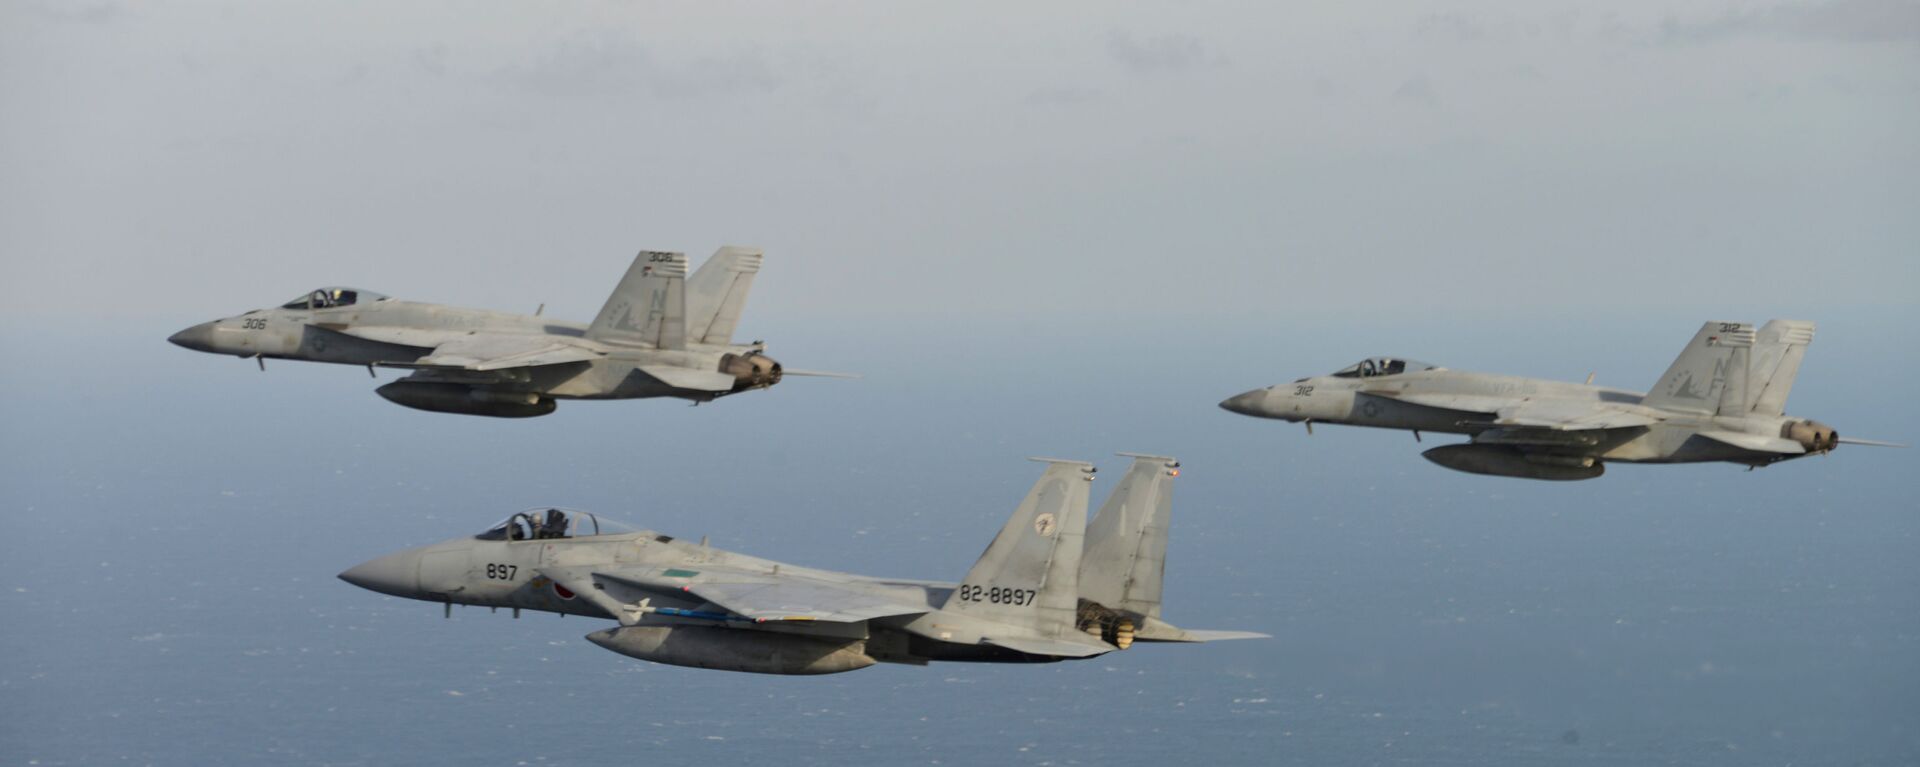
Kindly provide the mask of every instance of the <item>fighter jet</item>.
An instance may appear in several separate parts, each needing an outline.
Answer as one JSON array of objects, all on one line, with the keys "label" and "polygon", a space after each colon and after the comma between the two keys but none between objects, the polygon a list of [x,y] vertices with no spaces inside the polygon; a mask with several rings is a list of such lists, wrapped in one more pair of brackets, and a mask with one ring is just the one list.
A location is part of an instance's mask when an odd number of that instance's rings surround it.
[{"label": "fighter jet", "polygon": [[1783,415],[1785,402],[1815,329],[1813,322],[1773,320],[1757,331],[1748,323],[1706,322],[1648,394],[1581,384],[1461,371],[1401,358],[1370,358],[1331,374],[1242,393],[1219,403],[1222,408],[1245,415],[1305,423],[1310,434],[1315,422],[1412,430],[1417,440],[1423,431],[1471,435],[1471,442],[1427,449],[1422,455],[1440,466],[1471,473],[1550,480],[1579,480],[1601,476],[1607,462],[1648,463],[1732,462],[1755,468],[1803,456],[1829,453],[1841,444],[1901,446],[1872,440],[1843,438],[1826,423]]},{"label": "fighter jet", "polygon": [[1094,657],[1142,642],[1191,642],[1266,637],[1252,632],[1182,630],[1160,619],[1171,485],[1180,465],[1170,457],[1124,454],[1134,459],[1127,473],[1089,526],[1087,512],[1094,466],[1078,461],[1047,459],[1044,473],[971,570],[958,583],[869,577],[776,562],[623,526],[594,514],[553,508],[518,513],[480,534],[395,553],[357,565],[338,576],[351,584],[392,596],[441,603],[449,617],[454,604],[551,612],[614,620],[619,625],[587,635],[588,641],[626,656],[669,665],[771,674],[810,675],[850,671],[882,663],[924,665],[931,661],[1035,663]]},{"label": "fighter jet", "polygon": [[849,376],[787,369],[764,354],[764,343],[733,344],[732,337],[764,255],[757,248],[723,247],[689,278],[685,254],[642,250],[590,326],[528,315],[397,300],[371,291],[340,287],[316,289],[279,306],[196,325],[170,336],[171,343],[198,351],[255,358],[263,371],[267,357],[334,363],[413,370],[411,374],[375,390],[391,402],[420,410],[501,417],[534,417],[554,412],[557,399],[620,399],[674,397],[700,402],[775,385],[786,375]]}]

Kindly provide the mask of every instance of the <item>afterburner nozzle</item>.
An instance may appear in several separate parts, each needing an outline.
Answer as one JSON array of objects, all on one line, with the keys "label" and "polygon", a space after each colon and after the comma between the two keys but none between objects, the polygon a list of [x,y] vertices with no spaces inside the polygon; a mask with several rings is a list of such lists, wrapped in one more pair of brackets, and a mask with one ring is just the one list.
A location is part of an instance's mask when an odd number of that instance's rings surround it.
[{"label": "afterburner nozzle", "polygon": [[1839,435],[1835,429],[1817,421],[1804,420],[1788,423],[1782,430],[1782,437],[1799,443],[1810,453],[1823,453],[1833,451],[1839,445]]},{"label": "afterburner nozzle", "polygon": [[727,354],[722,356],[718,370],[735,378],[736,382],[733,390],[737,392],[755,388],[765,388],[776,384],[781,380],[783,373],[780,363],[757,351],[744,354]]}]

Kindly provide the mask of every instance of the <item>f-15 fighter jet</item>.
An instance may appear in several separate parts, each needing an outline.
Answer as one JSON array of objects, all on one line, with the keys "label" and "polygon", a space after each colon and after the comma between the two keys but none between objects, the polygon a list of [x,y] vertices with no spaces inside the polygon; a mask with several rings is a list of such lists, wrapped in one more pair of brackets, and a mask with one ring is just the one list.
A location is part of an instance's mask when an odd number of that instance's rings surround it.
[{"label": "f-15 fighter jet", "polygon": [[1757,331],[1748,323],[1707,322],[1648,394],[1554,381],[1460,371],[1400,358],[1370,358],[1332,374],[1242,393],[1219,403],[1222,408],[1241,414],[1308,424],[1327,423],[1400,429],[1471,435],[1471,442],[1428,449],[1423,456],[1444,467],[1472,473],[1551,480],[1577,480],[1601,476],[1607,462],[1654,463],[1730,462],[1756,467],[1833,450],[1840,444],[1899,446],[1884,442],[1846,438],[1824,423],[1784,415],[1784,405],[1816,326],[1812,322],[1773,320]]},{"label": "f-15 fighter jet", "polygon": [[784,375],[839,375],[786,369],[764,354],[764,344],[735,345],[731,339],[764,254],[759,249],[725,246],[688,278],[687,257],[675,252],[642,251],[590,326],[543,317],[398,300],[365,290],[338,287],[315,290],[279,306],[192,326],[169,337],[172,343],[198,351],[255,358],[281,358],[413,370],[409,376],[377,388],[376,393],[400,405],[430,411],[502,417],[532,417],[553,412],[557,399],[620,399],[674,397],[700,402],[777,384]]},{"label": "f-15 fighter jet", "polygon": [[543,611],[615,620],[618,626],[588,634],[587,639],[617,653],[663,664],[771,674],[806,675],[851,671],[883,662],[922,665],[934,660],[1031,663],[1094,657],[1142,642],[1197,642],[1267,636],[1249,632],[1182,630],[1160,619],[1171,483],[1180,465],[1172,458],[1134,454],[1132,466],[1089,526],[1086,518],[1094,467],[1083,462],[1049,459],[1043,475],[967,575],[959,583],[867,577],[781,563],[644,531],[627,530],[593,514],[553,509],[522,512],[480,534],[371,559],[339,575],[354,585],[394,596],[443,603],[449,615],[454,604]]}]

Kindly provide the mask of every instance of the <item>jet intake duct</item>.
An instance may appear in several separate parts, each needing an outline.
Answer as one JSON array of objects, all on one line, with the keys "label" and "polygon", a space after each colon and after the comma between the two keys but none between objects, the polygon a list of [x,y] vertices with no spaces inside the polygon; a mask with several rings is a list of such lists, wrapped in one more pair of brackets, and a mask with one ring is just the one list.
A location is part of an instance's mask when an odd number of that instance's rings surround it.
[{"label": "jet intake duct", "polygon": [[1528,454],[1510,447],[1491,445],[1459,444],[1433,448],[1422,453],[1423,457],[1441,466],[1458,471],[1487,475],[1562,481],[1589,479],[1602,476],[1605,465],[1589,457]]},{"label": "jet intake duct", "polygon": [[588,634],[587,639],[602,647],[633,658],[670,665],[778,675],[816,675],[851,671],[874,665],[877,661],[866,653],[864,640],[831,640],[751,630],[689,625],[619,627]]},{"label": "jet intake duct", "polygon": [[502,391],[482,389],[462,384],[400,380],[378,387],[375,392],[389,401],[407,407],[427,411],[511,418],[533,417],[549,414],[556,409],[555,401],[535,393]]},{"label": "jet intake duct", "polygon": [[782,377],[782,366],[776,361],[757,351],[744,354],[726,354],[721,357],[718,372],[733,376],[737,380],[731,392],[740,392],[757,388],[766,388],[778,383]]},{"label": "jet intake duct", "polygon": [[1834,450],[1839,443],[1839,435],[1833,428],[1817,421],[1805,420],[1790,422],[1784,425],[1781,433],[1782,437],[1799,443],[1810,453],[1824,453]]}]

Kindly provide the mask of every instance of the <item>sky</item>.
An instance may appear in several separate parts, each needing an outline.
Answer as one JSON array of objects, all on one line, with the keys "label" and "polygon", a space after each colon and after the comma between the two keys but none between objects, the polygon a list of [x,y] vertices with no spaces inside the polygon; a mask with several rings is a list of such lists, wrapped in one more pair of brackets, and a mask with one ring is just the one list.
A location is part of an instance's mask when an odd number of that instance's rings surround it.
[{"label": "sky", "polygon": [[1000,4],[490,4],[8,3],[1,32],[0,243],[7,281],[37,286],[0,309],[9,318],[49,318],[84,299],[109,316],[146,315],[155,296],[190,296],[220,312],[258,306],[317,284],[345,283],[420,299],[511,309],[532,300],[587,318],[634,250],[681,249],[698,259],[726,242],[764,246],[793,290],[763,298],[778,313],[971,315],[990,305],[1034,314],[1117,313],[1141,305],[1210,314],[1388,305],[1438,311],[1477,306],[1658,310],[1721,292],[1841,305],[1906,303],[1914,290],[1920,180],[1920,10],[1896,0],[1733,5],[1718,2]]},{"label": "sky", "polygon": [[[1920,375],[1920,5],[1885,0],[1736,4],[1702,2],[1005,4],[9,3],[0,6],[0,371],[0,515],[14,535],[0,594],[0,764],[277,764],[737,762],[777,753],[791,764],[1117,764],[1198,759],[1259,764],[1910,764],[1920,759],[1920,537],[1914,451],[1855,447],[1767,468],[1615,466],[1592,482],[1542,483],[1450,473],[1417,454],[1450,438],[1257,421],[1215,407],[1226,396],[1390,353],[1470,369],[1646,389],[1704,320],[1815,319],[1820,327],[1787,409],[1860,437],[1916,442],[1920,415],[1899,383]],[[827,678],[783,679],[656,666],[610,654],[580,639],[600,622],[441,609],[356,590],[333,575],[374,555],[472,533],[531,505],[565,505],[759,556],[886,577],[959,578],[1038,475],[1030,454],[1096,460],[1109,490],[1123,450],[1179,456],[1165,616],[1182,627],[1261,630],[1273,640],[1134,650],[1050,667],[884,666]],[[342,284],[413,299],[589,320],[640,248],[705,255],[730,242],[767,249],[740,331],[790,367],[860,372],[858,381],[804,379],[717,402],[563,402],[553,415],[514,422],[403,410],[378,398],[364,369],[199,355],[164,343],[173,330]]]}]

